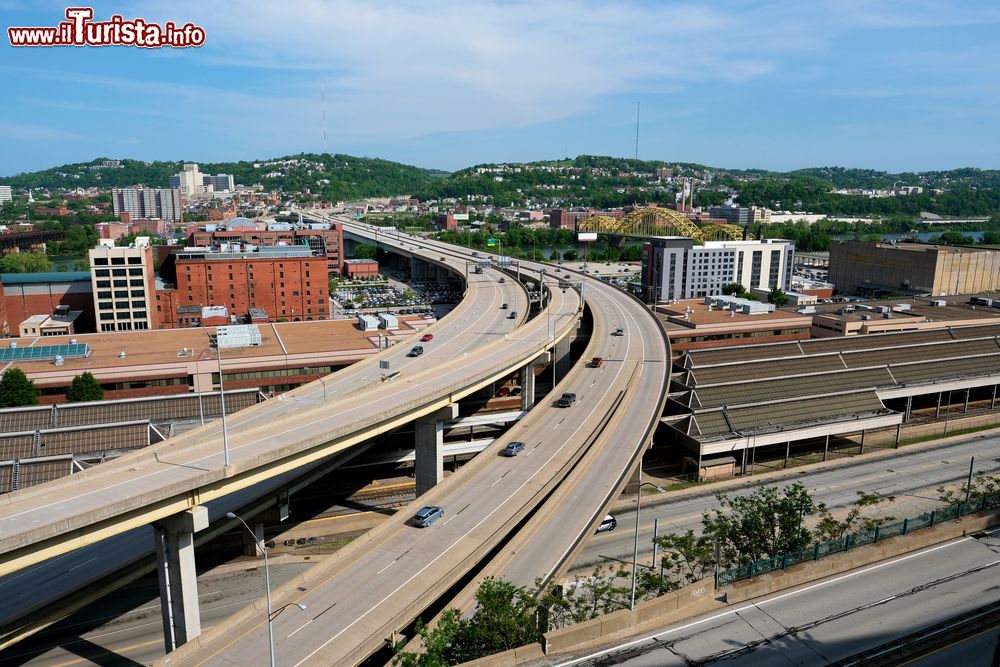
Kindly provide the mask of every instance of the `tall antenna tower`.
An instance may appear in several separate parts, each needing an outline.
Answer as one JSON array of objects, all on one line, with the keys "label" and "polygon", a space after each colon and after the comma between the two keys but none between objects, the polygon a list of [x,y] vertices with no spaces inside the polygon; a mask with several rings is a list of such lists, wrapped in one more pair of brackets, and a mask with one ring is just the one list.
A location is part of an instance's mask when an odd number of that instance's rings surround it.
[{"label": "tall antenna tower", "polygon": [[322,120],[323,126],[322,128],[323,132],[324,154],[328,153],[327,138],[326,111],[325,84],[321,84],[322,98]]},{"label": "tall antenna tower", "polygon": [[640,106],[641,102],[637,100],[636,119],[636,126],[635,149],[635,159],[638,160],[639,134],[639,118]]}]

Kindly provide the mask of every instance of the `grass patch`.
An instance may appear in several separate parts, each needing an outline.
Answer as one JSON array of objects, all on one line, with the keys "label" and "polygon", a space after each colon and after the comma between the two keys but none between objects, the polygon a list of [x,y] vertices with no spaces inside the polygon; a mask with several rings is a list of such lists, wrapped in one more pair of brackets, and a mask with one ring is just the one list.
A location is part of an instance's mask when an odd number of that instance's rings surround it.
[{"label": "grass patch", "polygon": [[1000,428],[1000,424],[986,425],[964,429],[958,429],[947,433],[931,434],[903,440],[900,441],[900,446],[904,446],[914,444],[936,440],[949,437],[974,433],[982,431]]}]

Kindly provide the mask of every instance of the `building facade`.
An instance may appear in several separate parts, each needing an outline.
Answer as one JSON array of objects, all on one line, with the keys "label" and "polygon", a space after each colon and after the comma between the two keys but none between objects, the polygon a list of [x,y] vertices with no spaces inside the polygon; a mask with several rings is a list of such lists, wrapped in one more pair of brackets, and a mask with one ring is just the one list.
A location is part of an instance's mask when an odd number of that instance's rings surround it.
[{"label": "building facade", "polygon": [[593,214],[589,211],[581,210],[552,209],[549,213],[549,227],[555,229],[564,229],[576,231],[580,223],[588,219]]},{"label": "building facade", "polygon": [[262,246],[255,249],[224,252],[189,249],[172,254],[160,269],[164,279],[173,278],[175,287],[158,290],[156,296],[156,312],[162,329],[201,325],[204,307],[224,307],[232,317],[243,318],[249,316],[252,309],[262,309],[271,321],[304,321],[329,319],[329,282],[325,257],[306,246]]},{"label": "building facade", "polygon": [[733,283],[739,283],[749,290],[755,288],[769,290],[776,286],[787,291],[790,285],[794,252],[794,242],[785,240],[771,239],[760,241],[709,241],[697,247],[689,237],[655,237],[644,246],[641,282],[642,297],[657,302],[705,297],[721,294],[724,286]]},{"label": "building facade", "polygon": [[209,225],[199,228],[189,235],[189,245],[209,247],[230,243],[250,244],[263,247],[280,245],[291,246],[307,245],[315,251],[325,255],[327,259],[327,272],[331,275],[340,275],[343,261],[343,229],[339,223],[306,223],[288,222],[260,223],[244,218],[234,218],[223,225]]},{"label": "building facade", "polygon": [[158,188],[133,187],[131,188],[112,188],[113,213],[117,216],[127,212],[132,220],[157,218],[172,222],[182,222],[182,206],[180,190],[176,188]]},{"label": "building facade", "polygon": [[755,207],[741,207],[733,205],[725,205],[723,206],[713,206],[708,209],[708,213],[711,218],[723,220],[727,223],[743,226],[751,225],[760,223],[765,224],[770,223],[770,210],[765,208]]},{"label": "building facade", "polygon": [[53,313],[62,306],[74,311],[83,311],[75,323],[75,332],[94,331],[94,302],[91,273],[84,271],[17,273],[0,274],[0,325],[4,335],[18,335],[18,324],[36,315]]},{"label": "building facade", "polygon": [[184,163],[182,171],[170,177],[170,187],[178,189],[182,197],[197,197],[212,193],[232,192],[235,188],[234,180],[231,175],[223,174],[213,175],[201,173],[197,163]]},{"label": "building facade", "polygon": [[7,185],[0,185],[0,205],[4,204],[3,203],[12,201],[12,187]]},{"label": "building facade", "polygon": [[858,241],[845,241],[831,244],[828,278],[841,293],[877,296],[897,292],[905,294],[924,294],[932,296],[945,296],[996,291],[1000,288],[1000,250],[934,245],[915,243],[870,243]]},{"label": "building facade", "polygon": [[89,251],[90,269],[94,299],[94,310],[97,320],[97,330],[101,332],[157,329],[158,321],[153,307],[155,290],[152,247],[145,245],[134,245],[127,247],[113,247],[99,246]]}]

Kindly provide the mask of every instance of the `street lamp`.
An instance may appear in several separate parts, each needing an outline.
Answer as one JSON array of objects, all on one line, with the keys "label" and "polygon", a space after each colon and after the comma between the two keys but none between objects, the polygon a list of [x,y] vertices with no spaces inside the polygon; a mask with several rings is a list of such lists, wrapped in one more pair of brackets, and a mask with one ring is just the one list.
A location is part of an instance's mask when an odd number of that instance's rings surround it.
[{"label": "street lamp", "polygon": [[652,487],[662,494],[666,490],[649,482],[641,482],[637,488],[635,529],[633,558],[631,579],[630,610],[634,610],[635,602],[637,579],[637,567],[638,545],[640,505],[641,499],[641,489],[645,486]]},{"label": "street lamp", "polygon": [[228,444],[228,431],[224,392],[223,377],[223,372],[221,364],[221,347],[219,346],[218,333],[216,335],[216,343],[220,390],[220,400],[223,428],[224,465],[227,469],[230,463]]},{"label": "street lamp", "polygon": [[247,530],[257,547],[263,555],[264,561],[266,595],[266,599],[268,622],[268,632],[270,663],[271,667],[275,667],[276,663],[275,656],[275,648],[272,623],[274,619],[287,607],[293,604],[302,610],[306,610],[306,605],[297,603],[289,603],[272,613],[272,609],[270,589],[269,566],[266,544],[259,540],[254,532],[244,520],[233,512],[227,512],[225,517],[238,520]]},{"label": "street lamp", "polygon": [[327,387],[325,383],[325,378],[320,374],[318,370],[307,366],[302,369],[307,371],[314,375],[320,382],[322,386],[323,390],[323,400],[325,404],[327,401]]}]

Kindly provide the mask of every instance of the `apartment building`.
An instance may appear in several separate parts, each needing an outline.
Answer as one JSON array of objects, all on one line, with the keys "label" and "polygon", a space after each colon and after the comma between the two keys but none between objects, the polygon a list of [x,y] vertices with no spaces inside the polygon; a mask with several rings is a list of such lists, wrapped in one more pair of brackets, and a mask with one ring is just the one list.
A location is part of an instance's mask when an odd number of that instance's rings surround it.
[{"label": "apartment building", "polygon": [[176,188],[148,188],[139,186],[130,188],[112,188],[112,195],[113,212],[117,217],[125,213],[129,214],[131,220],[156,218],[172,222],[182,222],[182,207],[180,190]]}]

